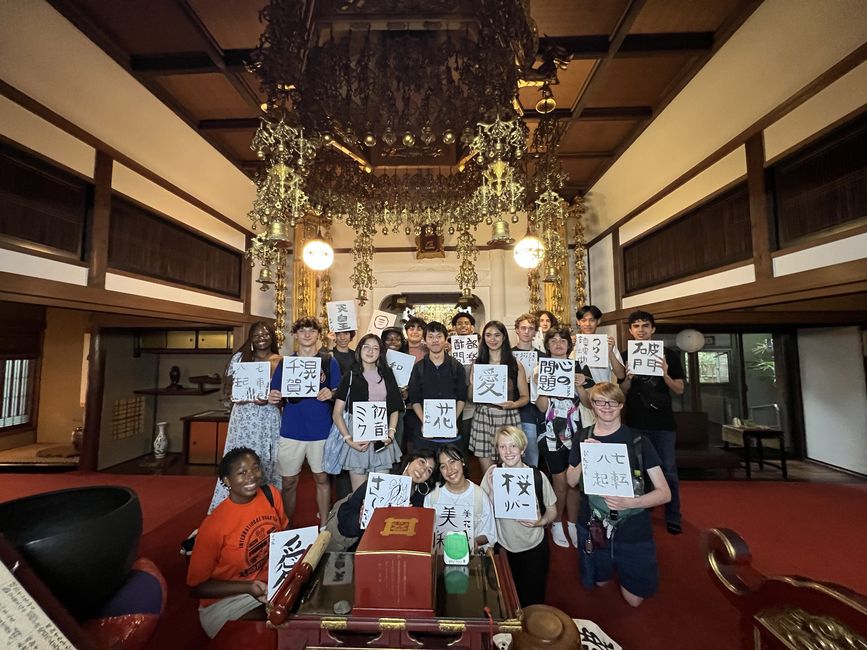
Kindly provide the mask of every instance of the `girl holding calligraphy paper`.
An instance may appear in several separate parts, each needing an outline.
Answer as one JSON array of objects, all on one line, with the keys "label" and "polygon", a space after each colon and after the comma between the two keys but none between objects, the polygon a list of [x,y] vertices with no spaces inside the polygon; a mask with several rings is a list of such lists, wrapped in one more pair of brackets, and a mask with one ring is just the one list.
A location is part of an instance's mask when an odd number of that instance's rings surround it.
[{"label": "girl holding calligraphy paper", "polygon": [[[536,509],[538,517],[532,521],[501,518],[495,516],[498,544],[506,549],[509,563],[521,606],[526,607],[530,605],[544,604],[549,561],[549,550],[544,528],[556,520],[556,496],[546,475],[532,467],[536,489],[541,488],[542,495],[536,494]],[[501,428],[496,434],[495,443],[503,468],[528,468],[521,459],[528,443],[522,428],[509,426]],[[493,503],[494,497],[494,466],[484,476],[481,486]]]},{"label": "girl holding calligraphy paper", "polygon": [[529,402],[528,382],[522,365],[513,356],[505,324],[499,321],[490,321],[484,327],[476,360],[468,372],[469,386],[469,394],[473,393],[473,369],[476,364],[501,364],[507,366],[507,392],[498,404],[476,403],[470,436],[469,449],[478,459],[484,472],[497,461],[497,452],[492,442],[495,433],[504,426],[520,426],[521,421],[519,409]]},{"label": "girl holding calligraphy paper", "polygon": [[[250,401],[234,402],[232,406],[225,445],[223,453],[234,448],[245,447],[253,449],[260,457],[263,480],[267,484],[272,484],[280,491],[282,479],[276,469],[277,450],[281,420],[280,408],[267,402],[267,391],[263,398]],[[271,362],[270,375],[282,360],[279,352],[275,330],[269,322],[260,321],[252,325],[247,339],[232,357],[225,372],[224,389],[230,400],[232,392],[233,377],[238,364],[244,362]],[[223,482],[218,480],[208,512],[212,512],[230,493]]]},{"label": "girl holding calligraphy paper", "polygon": [[[579,404],[589,407],[589,400],[586,388],[593,384],[589,369],[585,366],[575,373],[575,397],[569,398],[539,395],[535,405],[544,415],[544,430],[539,439],[539,449],[551,473],[554,490],[557,497],[557,517],[551,525],[551,536],[557,546],[568,547],[570,541],[577,547],[577,530],[575,525],[580,496],[577,490],[568,486],[566,477],[569,455],[575,436],[582,426]],[[567,359],[573,347],[570,327],[548,329],[544,341],[546,349],[552,359]],[[567,527],[569,540],[564,533],[562,519],[564,508],[567,512]],[[538,384],[538,370],[533,382]]]},{"label": "girl holding calligraphy paper", "polygon": [[[385,346],[376,334],[367,334],[360,340],[355,353],[356,360],[350,369],[342,378],[337,390],[333,413],[333,421],[345,441],[339,457],[342,467],[349,472],[352,489],[356,489],[365,482],[369,472],[387,472],[401,457],[400,445],[394,444],[398,419],[405,407],[400,389],[386,360]],[[354,402],[386,402],[388,426],[386,439],[381,444],[354,441],[352,432],[345,418],[344,410],[351,414]]]}]

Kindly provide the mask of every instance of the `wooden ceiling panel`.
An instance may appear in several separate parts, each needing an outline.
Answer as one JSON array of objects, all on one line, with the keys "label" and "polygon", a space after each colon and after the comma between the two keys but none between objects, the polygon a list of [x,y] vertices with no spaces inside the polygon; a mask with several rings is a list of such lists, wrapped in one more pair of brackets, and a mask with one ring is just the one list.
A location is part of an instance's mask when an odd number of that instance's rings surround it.
[{"label": "wooden ceiling panel", "polygon": [[729,16],[743,11],[750,4],[752,0],[703,0],[699,2],[692,0],[648,0],[629,31],[633,34],[646,33],[709,32],[716,32]]},{"label": "wooden ceiling panel", "polygon": [[630,120],[626,121],[574,121],[561,140],[560,151],[566,154],[573,152],[591,152],[614,151],[635,128],[639,122]]},{"label": "wooden ceiling panel", "polygon": [[251,142],[255,132],[253,129],[240,129],[236,130],[227,130],[213,131],[208,133],[209,138],[222,145],[223,149],[232,153],[234,159],[242,163],[246,163],[251,165],[259,162],[255,154],[250,147]]},{"label": "wooden ceiling panel", "polygon": [[259,36],[264,28],[264,24],[259,22],[258,17],[259,11],[267,4],[267,0],[188,0],[204,26],[210,33],[220,48],[224,50],[255,48],[258,44]]},{"label": "wooden ceiling panel", "polygon": [[189,115],[196,120],[206,120],[251,117],[258,117],[258,110],[243,99],[225,76],[219,73],[207,73],[203,74],[175,75],[155,77],[154,81],[174,98],[178,103],[186,108]]},{"label": "wooden ceiling panel", "polygon": [[206,51],[207,41],[175,0],[148,0],[148,2],[136,2],[96,0],[76,0],[75,5],[76,9],[84,13],[100,29],[112,38],[115,43],[132,56],[165,53]]},{"label": "wooden ceiling panel", "polygon": [[633,106],[654,106],[660,101],[666,90],[691,64],[696,56],[692,54],[678,54],[674,55],[662,55],[645,58],[624,58],[611,60],[603,75],[595,81],[587,96],[587,107]]},{"label": "wooden ceiling panel", "polygon": [[562,169],[568,176],[567,186],[574,186],[586,187],[590,179],[594,178],[600,166],[606,163],[606,160],[597,158],[577,158],[573,159],[565,159],[561,161]]},{"label": "wooden ceiling panel", "polygon": [[[559,84],[551,85],[551,90],[559,108],[566,108],[571,109],[575,104],[597,62],[598,61],[590,59],[571,60],[566,70],[558,71]],[[532,109],[541,97],[539,87],[526,87],[519,90],[519,99],[524,109]]]},{"label": "wooden ceiling panel", "polygon": [[535,19],[539,36],[611,35],[629,3],[625,0],[530,0],[531,16]]}]

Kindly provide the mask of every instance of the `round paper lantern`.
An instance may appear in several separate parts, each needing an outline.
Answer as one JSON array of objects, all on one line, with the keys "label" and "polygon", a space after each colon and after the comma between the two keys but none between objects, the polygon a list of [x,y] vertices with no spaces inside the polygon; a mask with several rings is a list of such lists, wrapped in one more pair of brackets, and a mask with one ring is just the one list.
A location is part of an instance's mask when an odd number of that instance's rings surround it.
[{"label": "round paper lantern", "polygon": [[327,269],[332,265],[334,258],[334,253],[332,247],[325,241],[317,238],[309,241],[303,248],[302,257],[305,264],[313,270],[320,271]]},{"label": "round paper lantern", "polygon": [[516,244],[514,250],[514,257],[517,264],[521,267],[527,269],[533,269],[538,267],[544,255],[544,247],[541,241],[536,237],[532,235],[527,235]]},{"label": "round paper lantern", "polygon": [[689,353],[697,352],[703,348],[705,342],[704,339],[704,335],[694,329],[685,329],[678,333],[676,337],[676,345],[683,351]]}]

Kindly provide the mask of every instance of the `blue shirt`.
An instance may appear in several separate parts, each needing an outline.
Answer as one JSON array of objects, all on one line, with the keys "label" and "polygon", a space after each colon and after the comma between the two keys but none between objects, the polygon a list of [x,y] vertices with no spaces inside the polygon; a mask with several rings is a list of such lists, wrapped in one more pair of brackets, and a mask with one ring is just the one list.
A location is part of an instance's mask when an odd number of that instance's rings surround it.
[{"label": "blue shirt", "polygon": [[[291,401],[287,400],[283,407],[280,433],[281,437],[301,441],[317,441],[324,440],[328,437],[332,423],[333,400],[319,401],[314,396]],[[329,355],[330,359],[330,367],[327,373],[323,372],[321,377],[320,390],[327,387],[334,391],[338,386],[341,376],[339,365],[333,355]],[[277,367],[272,378],[271,389],[280,390],[282,380],[283,366],[281,362]]]}]

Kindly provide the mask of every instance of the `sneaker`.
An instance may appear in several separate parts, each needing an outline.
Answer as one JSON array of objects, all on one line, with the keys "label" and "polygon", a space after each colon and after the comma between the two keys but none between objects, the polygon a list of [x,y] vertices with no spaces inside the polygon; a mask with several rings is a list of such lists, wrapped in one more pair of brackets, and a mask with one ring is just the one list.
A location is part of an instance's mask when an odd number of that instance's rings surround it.
[{"label": "sneaker", "polygon": [[578,535],[577,528],[576,524],[572,522],[567,522],[567,528],[568,536],[571,543],[577,550],[578,547]]},{"label": "sneaker", "polygon": [[682,528],[680,524],[676,523],[669,523],[666,527],[668,533],[674,535],[678,535],[682,533]]},{"label": "sneaker", "polygon": [[562,522],[554,522],[550,528],[553,541],[558,546],[566,548],[569,548],[569,543],[563,530]]}]

